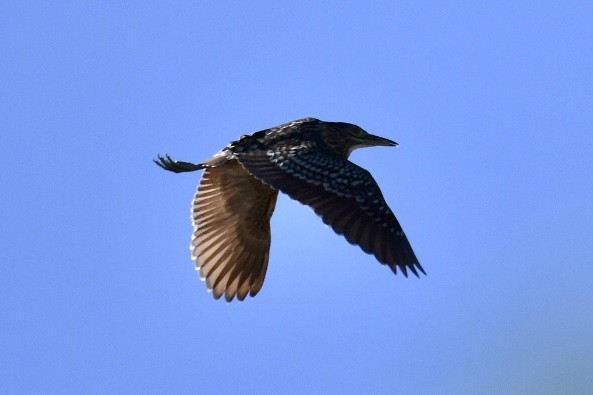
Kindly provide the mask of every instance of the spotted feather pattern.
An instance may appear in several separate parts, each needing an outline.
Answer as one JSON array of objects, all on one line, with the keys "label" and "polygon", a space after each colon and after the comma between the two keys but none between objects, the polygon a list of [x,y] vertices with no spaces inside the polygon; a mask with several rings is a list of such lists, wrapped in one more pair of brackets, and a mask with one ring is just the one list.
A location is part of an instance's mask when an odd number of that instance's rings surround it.
[{"label": "spotted feather pattern", "polygon": [[299,144],[286,144],[286,139],[278,141],[274,144],[255,149],[259,142],[246,138],[232,144],[232,149],[240,163],[256,178],[302,203],[311,206],[318,215],[339,234],[343,234],[350,243],[360,246],[365,252],[374,254],[380,262],[387,265],[395,272],[398,267],[405,276],[408,269],[417,275],[424,271],[413,251],[408,240],[395,216],[385,201],[377,183],[368,171],[340,156],[318,139],[307,139]]}]

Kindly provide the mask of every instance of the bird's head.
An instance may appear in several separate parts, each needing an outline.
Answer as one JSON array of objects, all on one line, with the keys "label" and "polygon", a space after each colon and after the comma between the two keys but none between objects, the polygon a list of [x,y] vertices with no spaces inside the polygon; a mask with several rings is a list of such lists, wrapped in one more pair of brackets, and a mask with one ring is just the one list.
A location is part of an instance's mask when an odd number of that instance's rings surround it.
[{"label": "bird's head", "polygon": [[397,146],[398,144],[392,140],[371,134],[358,126],[353,124],[340,122],[334,122],[332,128],[334,136],[333,141],[335,145],[334,148],[339,152],[346,157],[350,155],[352,151],[358,148],[377,146]]}]

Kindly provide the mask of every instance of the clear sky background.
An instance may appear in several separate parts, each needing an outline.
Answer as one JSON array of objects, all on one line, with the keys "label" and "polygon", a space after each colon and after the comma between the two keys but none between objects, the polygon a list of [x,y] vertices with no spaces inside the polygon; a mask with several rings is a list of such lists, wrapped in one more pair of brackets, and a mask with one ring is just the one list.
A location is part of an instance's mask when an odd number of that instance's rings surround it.
[{"label": "clear sky background", "polygon": [[[75,393],[297,393],[302,392],[381,393],[592,393],[593,385],[593,2],[297,2],[141,2],[5,2],[0,5],[0,284],[0,392]],[[188,248],[191,230],[188,207],[201,173],[175,175],[161,170],[151,162],[160,153],[191,161],[205,160],[236,137],[305,116],[356,123],[368,131],[400,142],[400,147],[357,150],[350,159],[371,171],[404,228],[428,276],[417,279],[398,276],[324,226],[311,210],[281,195],[272,223],[273,237],[268,275],[261,294],[242,303],[214,301],[193,269]]]}]

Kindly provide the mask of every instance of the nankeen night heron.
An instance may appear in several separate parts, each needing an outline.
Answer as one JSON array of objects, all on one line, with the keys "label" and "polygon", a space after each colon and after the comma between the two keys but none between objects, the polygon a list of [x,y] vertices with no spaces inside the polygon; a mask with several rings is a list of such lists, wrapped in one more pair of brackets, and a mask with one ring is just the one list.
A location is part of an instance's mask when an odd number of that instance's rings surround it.
[{"label": "nankeen night heron", "polygon": [[398,268],[407,277],[408,270],[418,276],[418,271],[425,273],[398,221],[386,203],[376,182],[368,171],[349,161],[348,157],[354,149],[373,146],[397,146],[395,142],[368,133],[356,125],[340,122],[325,122],[310,117],[240,137],[205,162],[197,164],[159,156],[155,163],[164,169],[177,173],[205,170],[192,203],[191,216],[194,229],[190,249],[197,269],[216,299],[224,295],[227,301],[256,295],[262,287],[267,269],[271,239],[270,221],[279,191],[310,207],[338,234],[343,235],[351,244],[355,244],[397,273]]}]

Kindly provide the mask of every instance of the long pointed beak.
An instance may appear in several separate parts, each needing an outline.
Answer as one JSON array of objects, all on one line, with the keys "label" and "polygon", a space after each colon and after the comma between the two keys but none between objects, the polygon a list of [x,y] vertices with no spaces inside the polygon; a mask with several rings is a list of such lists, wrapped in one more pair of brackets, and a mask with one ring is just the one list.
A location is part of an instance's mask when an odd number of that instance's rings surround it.
[{"label": "long pointed beak", "polygon": [[389,139],[374,135],[370,134],[366,135],[360,139],[361,144],[363,144],[366,146],[396,146],[399,144],[398,143]]}]

